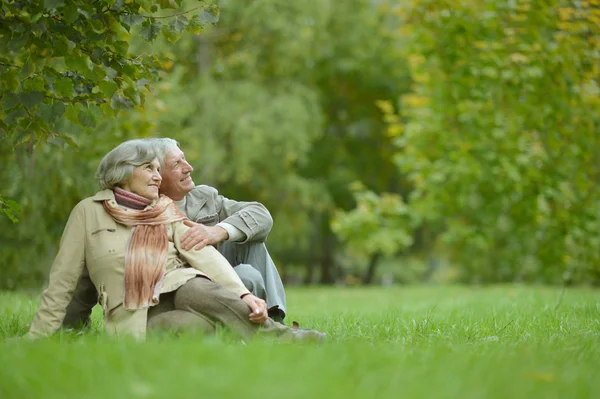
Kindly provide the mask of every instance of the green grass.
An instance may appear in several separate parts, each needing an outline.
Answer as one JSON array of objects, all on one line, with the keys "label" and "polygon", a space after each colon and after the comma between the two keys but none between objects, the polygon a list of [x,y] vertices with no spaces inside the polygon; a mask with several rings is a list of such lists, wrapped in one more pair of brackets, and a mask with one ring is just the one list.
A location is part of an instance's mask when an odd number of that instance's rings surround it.
[{"label": "green grass", "polygon": [[94,329],[81,336],[64,333],[43,341],[29,342],[3,339],[25,333],[37,305],[37,299],[23,294],[0,293],[0,398],[261,398],[600,398],[600,292],[589,289],[568,289],[557,311],[560,288],[501,286],[479,289],[460,287],[326,288],[295,288],[288,291],[290,319],[327,332],[330,338],[323,344],[279,344],[269,341],[253,341],[244,345],[225,335],[214,337],[153,335],[145,342],[111,339],[101,334],[100,315],[96,312]]}]

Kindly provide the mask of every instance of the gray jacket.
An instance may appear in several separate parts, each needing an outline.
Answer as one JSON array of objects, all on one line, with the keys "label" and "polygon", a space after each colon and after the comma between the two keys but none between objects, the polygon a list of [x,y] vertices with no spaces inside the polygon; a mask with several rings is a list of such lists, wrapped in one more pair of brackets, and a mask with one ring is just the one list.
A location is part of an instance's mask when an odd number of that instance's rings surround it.
[{"label": "gray jacket", "polygon": [[204,185],[199,185],[186,195],[185,202],[182,210],[190,220],[209,226],[213,226],[221,222],[227,223],[235,227],[240,230],[246,235],[246,239],[239,243],[254,242],[264,242],[266,239],[273,225],[273,220],[269,212],[264,205],[257,202],[249,202],[235,201],[227,198],[219,194],[215,188]]}]

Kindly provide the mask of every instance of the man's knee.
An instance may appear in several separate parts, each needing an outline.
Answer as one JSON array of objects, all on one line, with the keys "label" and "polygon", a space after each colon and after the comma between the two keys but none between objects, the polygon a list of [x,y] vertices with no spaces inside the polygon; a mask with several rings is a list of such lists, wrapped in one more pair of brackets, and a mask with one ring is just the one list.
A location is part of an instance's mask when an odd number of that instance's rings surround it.
[{"label": "man's knee", "polygon": [[247,289],[254,295],[264,299],[265,295],[265,283],[261,273],[250,265],[246,264],[241,264],[234,267],[234,269]]}]

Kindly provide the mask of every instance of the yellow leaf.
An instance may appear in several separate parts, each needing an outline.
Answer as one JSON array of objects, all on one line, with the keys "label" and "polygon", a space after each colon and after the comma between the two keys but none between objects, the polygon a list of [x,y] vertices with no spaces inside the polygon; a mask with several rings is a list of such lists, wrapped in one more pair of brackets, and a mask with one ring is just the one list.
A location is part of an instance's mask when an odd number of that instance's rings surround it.
[{"label": "yellow leaf", "polygon": [[399,124],[392,124],[394,125],[390,125],[387,130],[387,136],[390,137],[395,137],[400,136],[403,132],[403,126]]},{"label": "yellow leaf", "polygon": [[394,112],[394,108],[391,102],[387,100],[377,100],[375,103],[378,108],[385,114],[393,114]]},{"label": "yellow leaf", "polygon": [[520,53],[514,53],[510,55],[510,59],[512,62],[519,63],[526,63],[529,61],[527,57],[524,55]]}]

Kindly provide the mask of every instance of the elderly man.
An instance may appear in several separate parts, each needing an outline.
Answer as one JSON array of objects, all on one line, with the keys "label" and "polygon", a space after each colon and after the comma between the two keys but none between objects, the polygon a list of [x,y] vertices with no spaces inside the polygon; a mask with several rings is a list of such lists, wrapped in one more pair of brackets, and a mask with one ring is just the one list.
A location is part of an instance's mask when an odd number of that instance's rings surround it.
[{"label": "elderly man", "polygon": [[[194,248],[199,249],[207,245],[215,245],[234,267],[234,269],[248,289],[255,295],[265,300],[267,304],[269,317],[277,321],[283,321],[286,309],[286,299],[282,281],[264,243],[272,226],[272,219],[267,209],[259,202],[239,202],[223,197],[215,188],[201,185],[195,186],[191,176],[193,168],[185,159],[185,155],[175,140],[167,138],[150,139],[158,151],[162,180],[160,193],[171,197],[190,220],[186,222],[191,228],[182,239],[182,246],[186,249]],[[91,310],[97,302],[97,292],[85,270],[81,277],[72,300],[68,307],[63,326],[74,328],[88,323]]]}]

